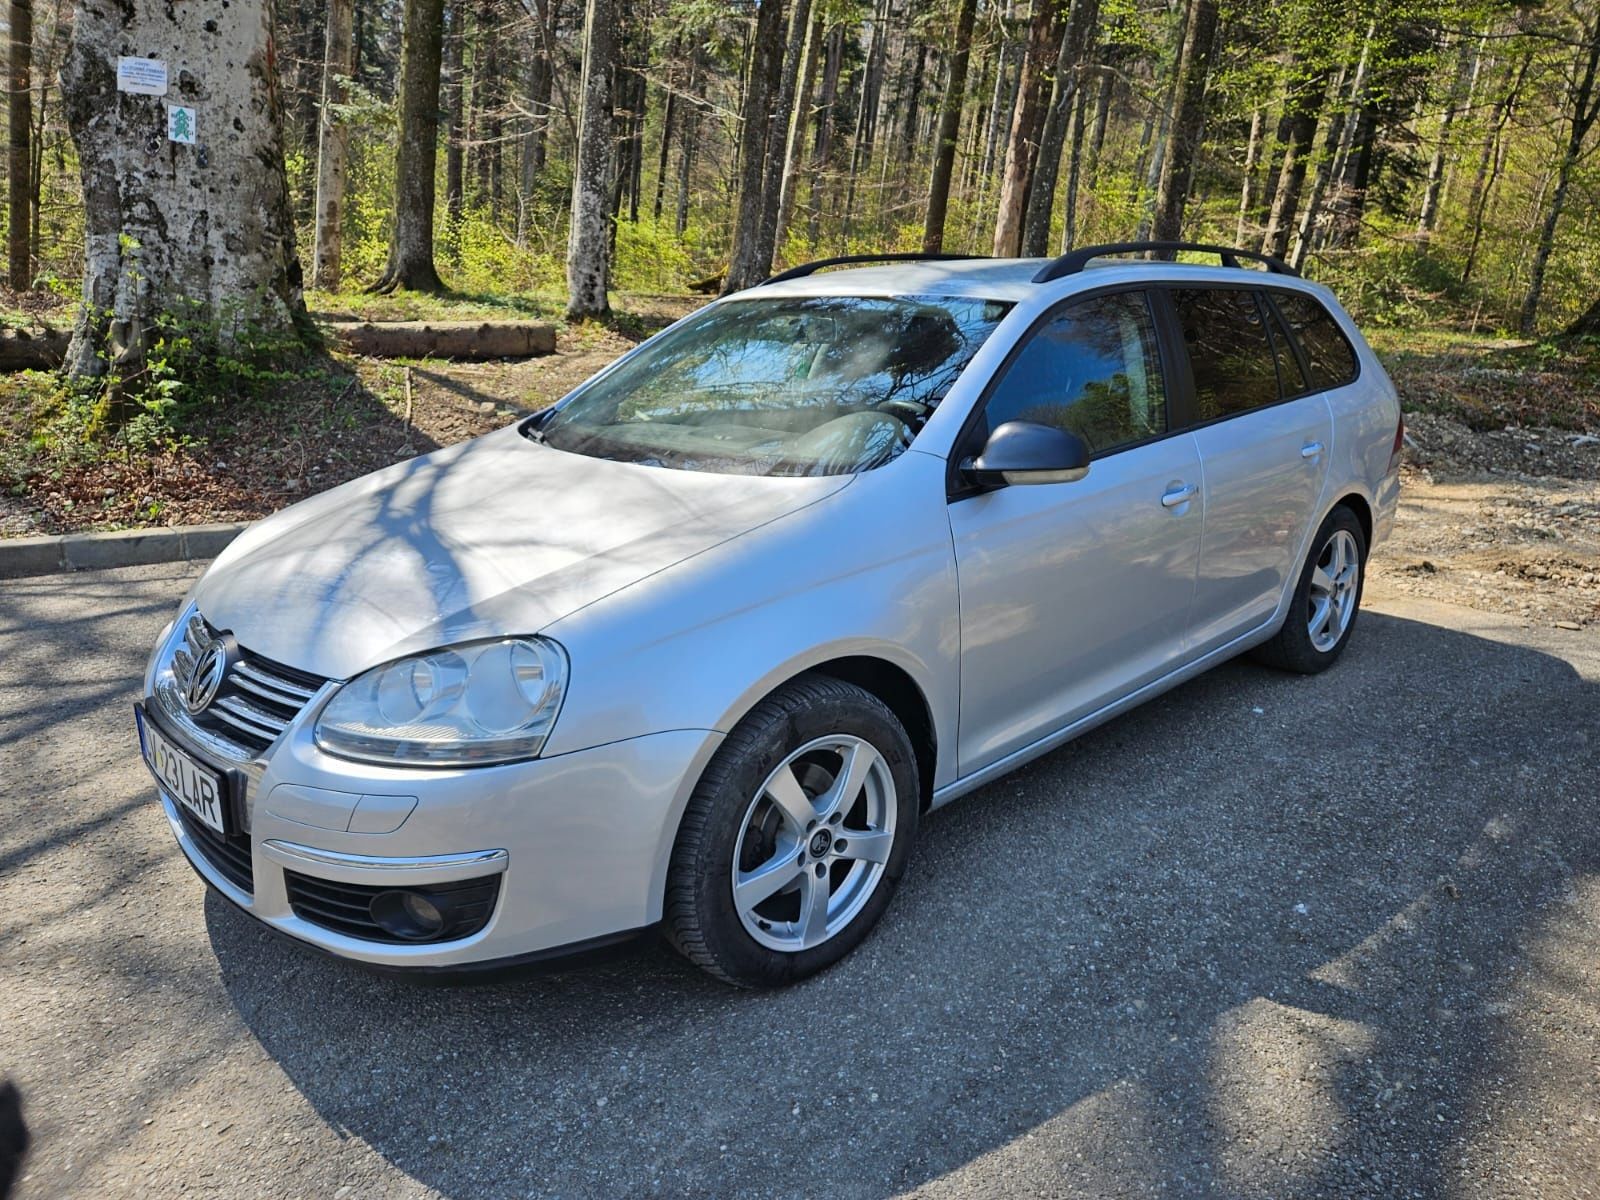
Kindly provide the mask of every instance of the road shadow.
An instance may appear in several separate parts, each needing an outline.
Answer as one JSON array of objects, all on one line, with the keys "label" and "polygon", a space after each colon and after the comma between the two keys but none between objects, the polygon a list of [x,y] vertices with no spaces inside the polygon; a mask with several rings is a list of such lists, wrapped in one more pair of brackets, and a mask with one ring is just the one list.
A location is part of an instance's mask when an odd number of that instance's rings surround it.
[{"label": "road shadow", "polygon": [[1600,737],[1581,715],[1600,711],[1600,689],[1559,658],[1496,640],[1367,611],[1345,660],[1327,676],[1302,680],[1237,662],[1220,668],[929,818],[912,871],[878,933],[832,972],[785,991],[761,994],[723,989],[657,946],[584,970],[476,989],[423,988],[389,980],[273,938],[214,895],[206,919],[227,993],[260,1043],[330,1126],[361,1139],[409,1176],[449,1197],[699,1195],[875,1197],[954,1190],[965,1167],[995,1195],[1060,1194],[1297,1196],[1446,1194],[1462,1140],[1513,1066],[1501,1002],[1553,920],[1600,868],[1592,806]]}]

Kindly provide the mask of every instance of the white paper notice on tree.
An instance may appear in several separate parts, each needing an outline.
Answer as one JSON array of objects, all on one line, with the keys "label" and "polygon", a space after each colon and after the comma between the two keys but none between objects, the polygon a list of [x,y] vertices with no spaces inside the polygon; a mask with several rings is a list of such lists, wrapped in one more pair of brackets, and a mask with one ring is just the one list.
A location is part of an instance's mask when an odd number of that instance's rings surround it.
[{"label": "white paper notice on tree", "polygon": [[162,60],[139,57],[118,57],[117,74],[117,90],[128,93],[161,96],[168,92],[168,79],[167,64]]},{"label": "white paper notice on tree", "polygon": [[171,142],[186,144],[195,144],[197,139],[196,120],[196,110],[192,107],[169,104],[167,106],[168,128],[168,137]]}]

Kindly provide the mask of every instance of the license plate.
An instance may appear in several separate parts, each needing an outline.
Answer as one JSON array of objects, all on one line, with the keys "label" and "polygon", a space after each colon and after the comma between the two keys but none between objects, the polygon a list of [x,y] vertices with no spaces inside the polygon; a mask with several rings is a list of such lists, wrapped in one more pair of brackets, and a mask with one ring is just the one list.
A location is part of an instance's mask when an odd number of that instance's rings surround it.
[{"label": "license plate", "polygon": [[174,745],[136,708],[135,712],[143,758],[162,789],[203,823],[220,834],[225,832],[223,803],[224,791],[220,774],[203,765]]}]

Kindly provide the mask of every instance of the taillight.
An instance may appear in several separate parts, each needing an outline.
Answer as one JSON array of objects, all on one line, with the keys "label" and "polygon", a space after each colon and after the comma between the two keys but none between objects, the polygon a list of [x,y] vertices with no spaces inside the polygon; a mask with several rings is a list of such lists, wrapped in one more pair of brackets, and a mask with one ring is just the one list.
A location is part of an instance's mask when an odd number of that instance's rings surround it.
[{"label": "taillight", "polygon": [[1392,449],[1388,472],[1392,473],[1397,469],[1400,462],[1403,449],[1406,429],[1403,414],[1398,419]]}]

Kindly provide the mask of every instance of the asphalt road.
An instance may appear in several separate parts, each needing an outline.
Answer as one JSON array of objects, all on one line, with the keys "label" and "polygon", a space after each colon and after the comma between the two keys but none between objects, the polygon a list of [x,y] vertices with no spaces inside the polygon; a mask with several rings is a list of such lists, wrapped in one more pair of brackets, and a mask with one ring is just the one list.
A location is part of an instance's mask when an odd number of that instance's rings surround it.
[{"label": "asphalt road", "polygon": [[586,970],[476,990],[426,989],[385,980],[271,937],[202,886],[179,857],[135,753],[129,707],[148,645],[185,590],[192,570],[165,566],[0,584],[0,1067],[24,1086],[38,1143],[20,1197],[210,1194],[247,1197],[1018,1196],[1597,1196],[1600,1177],[1600,636],[1379,595],[1339,668],[1313,681],[1230,664],[930,818],[907,882],[875,937],[828,975],[776,995],[728,991],[657,948]]}]

